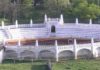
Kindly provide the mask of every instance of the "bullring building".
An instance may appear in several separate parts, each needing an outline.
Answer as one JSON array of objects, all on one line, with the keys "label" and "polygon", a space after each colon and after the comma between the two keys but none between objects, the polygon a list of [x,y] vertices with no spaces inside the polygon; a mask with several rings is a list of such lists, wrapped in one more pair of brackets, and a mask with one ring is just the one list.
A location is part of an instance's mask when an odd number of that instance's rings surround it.
[{"label": "bullring building", "polygon": [[15,25],[4,25],[4,23],[2,20],[2,26],[0,26],[0,41],[3,45],[5,48],[5,50],[1,50],[0,53],[1,58],[0,56],[1,61],[4,59],[25,59],[42,60],[46,60],[48,59],[57,61],[62,60],[71,59],[88,58],[95,58],[100,57],[100,25],[98,24],[92,24],[92,20],[90,19],[88,24],[79,23],[77,18],[75,21],[75,23],[64,23],[63,16],[64,15],[60,15],[60,18],[50,18],[45,15],[43,23],[34,24],[32,20],[31,19],[29,24],[18,24],[18,20],[16,20]]}]

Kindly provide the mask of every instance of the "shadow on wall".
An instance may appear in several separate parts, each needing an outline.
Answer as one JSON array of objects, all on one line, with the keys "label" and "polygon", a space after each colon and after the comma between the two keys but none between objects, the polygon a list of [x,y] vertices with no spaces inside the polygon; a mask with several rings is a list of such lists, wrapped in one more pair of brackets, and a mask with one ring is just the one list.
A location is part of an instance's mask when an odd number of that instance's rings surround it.
[{"label": "shadow on wall", "polygon": [[91,51],[87,49],[83,49],[79,50],[77,55],[78,57],[78,59],[92,59],[93,57],[93,55]]},{"label": "shadow on wall", "polygon": [[59,60],[65,60],[74,59],[74,53],[73,52],[69,50],[66,50],[59,53]]}]

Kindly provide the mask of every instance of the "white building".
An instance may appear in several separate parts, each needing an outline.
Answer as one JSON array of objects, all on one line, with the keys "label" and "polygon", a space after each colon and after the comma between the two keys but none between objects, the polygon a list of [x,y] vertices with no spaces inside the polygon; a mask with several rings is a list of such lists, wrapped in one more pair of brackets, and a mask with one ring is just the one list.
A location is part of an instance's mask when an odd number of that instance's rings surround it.
[{"label": "white building", "polygon": [[98,24],[92,24],[92,20],[90,20],[89,24],[83,24],[78,22],[78,19],[76,19],[75,23],[64,23],[63,16],[62,14],[60,17],[61,18],[48,18],[45,14],[44,23],[38,24],[33,24],[33,22],[34,21],[30,20],[30,24],[18,24],[18,22],[16,19],[15,25],[11,25],[5,26],[3,21],[2,23],[2,26],[0,28],[0,39],[3,44],[6,48],[6,51],[5,49],[3,59],[38,59],[52,59],[57,61],[65,59],[70,59],[87,58],[95,58],[100,57],[100,25]]}]

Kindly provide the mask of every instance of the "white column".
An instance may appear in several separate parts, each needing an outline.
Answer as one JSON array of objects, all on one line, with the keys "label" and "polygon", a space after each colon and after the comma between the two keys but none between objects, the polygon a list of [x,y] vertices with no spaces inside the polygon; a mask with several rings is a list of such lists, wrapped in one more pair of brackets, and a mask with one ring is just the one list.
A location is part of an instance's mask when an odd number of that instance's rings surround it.
[{"label": "white column", "polygon": [[77,59],[77,47],[76,49],[77,45],[77,41],[78,40],[74,39],[74,51],[75,59]]},{"label": "white column", "polygon": [[38,41],[37,39],[35,42],[35,46],[38,47],[39,46]]},{"label": "white column", "polygon": [[39,41],[37,40],[35,40],[35,47],[36,53],[35,51],[36,56],[35,58],[37,61],[38,58],[38,54],[40,53],[38,52],[39,46],[38,48],[39,44]]},{"label": "white column", "polygon": [[5,47],[6,41],[6,39],[3,39],[3,44]]},{"label": "white column", "polygon": [[56,50],[56,61],[58,62],[59,61],[58,56],[58,44],[57,40],[55,40],[55,44]]},{"label": "white column", "polygon": [[47,18],[48,20],[46,13],[44,16],[44,23],[47,23]]},{"label": "white column", "polygon": [[79,24],[78,18],[77,17],[75,23],[78,24]]},{"label": "white column", "polygon": [[21,46],[21,40],[19,38],[18,42],[18,46]]},{"label": "white column", "polygon": [[33,20],[31,18],[30,22],[30,26],[31,28],[33,24]]},{"label": "white column", "polygon": [[18,28],[18,20],[16,20],[15,23],[16,28]]},{"label": "white column", "polygon": [[2,28],[4,28],[4,21],[2,21]]},{"label": "white column", "polygon": [[92,23],[92,19],[90,19],[89,22],[90,26]]},{"label": "white column", "polygon": [[64,23],[63,14],[61,14],[60,17],[60,24],[63,25]]},{"label": "white column", "polygon": [[55,42],[55,46],[58,46],[58,43],[56,39]]},{"label": "white column", "polygon": [[3,59],[4,53],[4,49],[0,50],[0,65],[2,63],[4,58]]},{"label": "white column", "polygon": [[96,57],[96,54],[94,53],[96,53],[94,49],[94,38],[91,38],[91,51],[93,55],[93,57]]}]

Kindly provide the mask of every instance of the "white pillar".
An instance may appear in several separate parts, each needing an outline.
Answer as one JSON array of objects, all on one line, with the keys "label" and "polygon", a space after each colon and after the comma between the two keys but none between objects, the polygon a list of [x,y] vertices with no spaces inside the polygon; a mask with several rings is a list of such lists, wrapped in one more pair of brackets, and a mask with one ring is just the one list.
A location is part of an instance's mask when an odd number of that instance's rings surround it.
[{"label": "white pillar", "polygon": [[4,21],[2,21],[2,28],[4,28]]},{"label": "white pillar", "polygon": [[94,53],[96,53],[94,49],[94,38],[91,38],[91,51],[93,55],[93,57],[96,57],[96,54]]},{"label": "white pillar", "polygon": [[58,62],[59,61],[58,56],[58,44],[57,40],[55,40],[55,44],[56,52],[56,61]]},{"label": "white pillar", "polygon": [[56,39],[55,42],[55,46],[58,46],[58,43]]},{"label": "white pillar", "polygon": [[75,23],[78,24],[79,24],[78,18],[77,17]]},{"label": "white pillar", "polygon": [[5,47],[6,41],[6,39],[3,39],[3,44]]},{"label": "white pillar", "polygon": [[47,23],[47,18],[48,20],[46,13],[44,16],[44,23]]},{"label": "white pillar", "polygon": [[77,41],[78,40],[74,39],[74,51],[75,59],[77,59],[77,47],[76,49],[77,45]]},{"label": "white pillar", "polygon": [[4,58],[3,59],[4,53],[4,49],[0,50],[0,63],[2,63]]},{"label": "white pillar", "polygon": [[21,40],[18,40],[18,46],[21,46]]},{"label": "white pillar", "polygon": [[61,14],[60,17],[60,24],[63,25],[64,23],[63,14]]},{"label": "white pillar", "polygon": [[90,26],[92,23],[92,19],[90,19],[89,22]]},{"label": "white pillar", "polygon": [[15,23],[16,28],[18,28],[18,20],[16,20]]},{"label": "white pillar", "polygon": [[39,46],[38,48],[39,44],[39,41],[37,40],[35,40],[35,47],[36,53],[35,51],[36,56],[35,58],[37,61],[38,58],[38,54],[40,53],[38,52]]},{"label": "white pillar", "polygon": [[33,20],[31,18],[30,22],[30,26],[31,28],[33,24]]},{"label": "white pillar", "polygon": [[94,38],[91,38],[91,44],[93,47],[94,43]]},{"label": "white pillar", "polygon": [[38,47],[39,46],[38,41],[37,39],[35,42],[35,46]]}]

